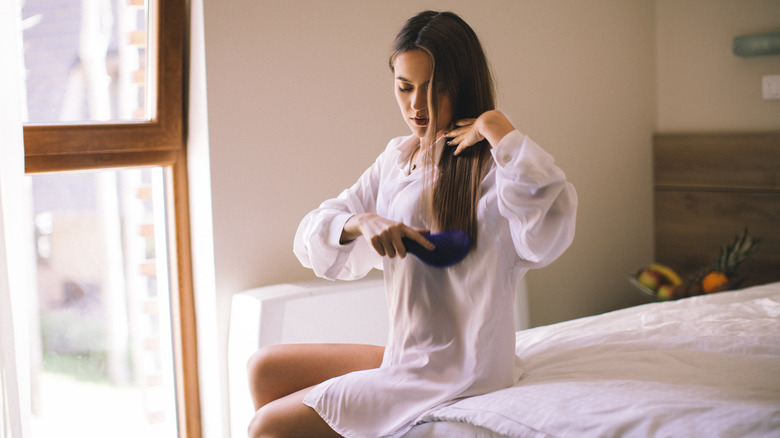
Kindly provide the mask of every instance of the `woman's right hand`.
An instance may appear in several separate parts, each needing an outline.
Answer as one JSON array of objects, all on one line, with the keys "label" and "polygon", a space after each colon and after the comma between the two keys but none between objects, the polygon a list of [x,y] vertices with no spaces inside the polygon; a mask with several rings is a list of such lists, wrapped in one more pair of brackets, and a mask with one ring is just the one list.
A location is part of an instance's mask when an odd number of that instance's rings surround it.
[{"label": "woman's right hand", "polygon": [[352,241],[362,235],[377,252],[378,254],[392,258],[397,255],[403,259],[407,253],[401,238],[406,237],[417,242],[429,250],[434,250],[434,245],[423,236],[427,231],[410,227],[402,223],[389,220],[372,213],[363,213],[352,216],[345,224],[340,240],[342,244]]}]

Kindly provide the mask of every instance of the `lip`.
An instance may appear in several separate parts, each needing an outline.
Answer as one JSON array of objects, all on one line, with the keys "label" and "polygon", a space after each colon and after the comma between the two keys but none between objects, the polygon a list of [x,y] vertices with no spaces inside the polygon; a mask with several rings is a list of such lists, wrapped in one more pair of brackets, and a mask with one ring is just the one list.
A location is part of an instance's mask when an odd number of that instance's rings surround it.
[{"label": "lip", "polygon": [[411,119],[415,125],[420,126],[427,126],[429,121],[429,119],[424,117],[412,117]]}]

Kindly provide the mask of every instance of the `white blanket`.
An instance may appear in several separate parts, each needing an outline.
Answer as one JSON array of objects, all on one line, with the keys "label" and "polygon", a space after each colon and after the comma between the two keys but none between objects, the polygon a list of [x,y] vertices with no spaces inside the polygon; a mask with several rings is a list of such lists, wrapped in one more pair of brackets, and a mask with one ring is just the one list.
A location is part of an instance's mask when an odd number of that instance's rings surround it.
[{"label": "white blanket", "polygon": [[425,422],[457,422],[488,429],[496,435],[515,437],[757,437],[780,436],[780,282],[768,285],[671,302],[654,303],[605,314],[517,332],[517,353],[526,363],[526,373],[517,385],[497,392],[465,399],[433,411],[425,418]]}]

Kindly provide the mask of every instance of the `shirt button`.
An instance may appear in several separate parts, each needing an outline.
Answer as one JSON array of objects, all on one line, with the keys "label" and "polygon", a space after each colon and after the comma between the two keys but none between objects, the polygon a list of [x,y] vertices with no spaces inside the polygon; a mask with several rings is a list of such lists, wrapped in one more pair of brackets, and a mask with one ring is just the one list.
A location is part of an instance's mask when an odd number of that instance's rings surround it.
[{"label": "shirt button", "polygon": [[510,162],[512,157],[508,154],[506,154],[502,156],[502,160],[505,164]]}]

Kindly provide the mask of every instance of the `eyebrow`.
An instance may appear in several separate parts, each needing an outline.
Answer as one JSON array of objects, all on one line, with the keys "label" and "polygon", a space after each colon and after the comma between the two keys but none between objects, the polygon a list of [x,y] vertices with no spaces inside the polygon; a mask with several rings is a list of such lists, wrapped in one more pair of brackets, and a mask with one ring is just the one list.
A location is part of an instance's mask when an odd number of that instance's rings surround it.
[{"label": "eyebrow", "polygon": [[[412,83],[414,82],[401,76],[396,76],[396,80],[403,82]],[[424,82],[423,85],[427,84],[431,81],[429,80],[428,80]]]}]

